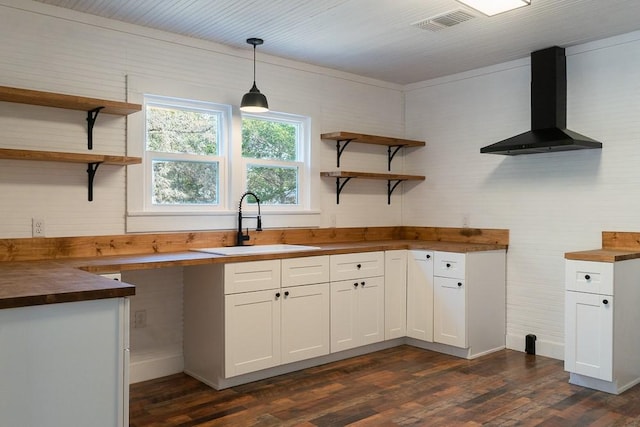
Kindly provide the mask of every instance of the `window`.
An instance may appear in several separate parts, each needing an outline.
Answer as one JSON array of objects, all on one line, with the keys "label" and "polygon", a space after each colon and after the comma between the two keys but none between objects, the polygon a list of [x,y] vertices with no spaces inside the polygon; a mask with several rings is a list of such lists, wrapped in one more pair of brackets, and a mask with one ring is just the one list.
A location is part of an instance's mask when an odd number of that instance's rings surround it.
[{"label": "window", "polygon": [[243,169],[245,188],[254,192],[259,196],[262,205],[269,205],[273,208],[303,208],[305,193],[304,186],[307,171],[304,160],[305,143],[308,139],[308,119],[298,116],[276,113],[267,113],[258,115],[242,114],[242,147]]},{"label": "window", "polygon": [[192,210],[205,209],[209,210],[223,207],[225,159],[223,155],[227,138],[226,125],[228,113],[224,107],[217,104],[152,96],[145,96],[145,162],[147,181],[145,196],[147,207],[151,210]]}]

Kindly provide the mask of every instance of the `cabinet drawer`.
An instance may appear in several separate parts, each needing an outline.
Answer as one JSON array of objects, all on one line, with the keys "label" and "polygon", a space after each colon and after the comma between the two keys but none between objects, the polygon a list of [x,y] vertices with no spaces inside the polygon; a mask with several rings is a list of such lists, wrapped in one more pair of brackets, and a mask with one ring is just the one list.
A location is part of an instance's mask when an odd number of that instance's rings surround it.
[{"label": "cabinet drawer", "polygon": [[283,259],[281,267],[282,269],[282,287],[313,284],[329,282],[330,277],[329,270],[329,255],[318,256],[299,258]]},{"label": "cabinet drawer", "polygon": [[574,291],[601,294],[613,295],[613,275],[614,263],[584,261],[572,260],[567,260],[565,264],[566,266],[566,277],[565,282],[567,290]]},{"label": "cabinet drawer", "polygon": [[330,277],[331,281],[355,279],[366,277],[384,276],[384,252],[379,251],[377,252],[371,252],[335,255],[330,255]]},{"label": "cabinet drawer", "polygon": [[434,265],[434,276],[453,278],[460,279],[465,279],[465,253],[443,252],[436,251],[434,256],[435,260]]},{"label": "cabinet drawer", "polygon": [[280,260],[265,260],[263,261],[255,261],[225,264],[224,273],[224,290],[225,294],[273,289],[280,288],[281,270]]}]

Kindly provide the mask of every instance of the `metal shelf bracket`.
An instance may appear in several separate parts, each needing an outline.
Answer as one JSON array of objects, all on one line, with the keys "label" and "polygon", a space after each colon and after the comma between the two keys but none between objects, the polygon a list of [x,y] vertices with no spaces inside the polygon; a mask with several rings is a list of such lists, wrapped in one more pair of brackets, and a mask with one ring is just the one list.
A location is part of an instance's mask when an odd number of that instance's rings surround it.
[{"label": "metal shelf bracket", "polygon": [[336,180],[336,200],[337,204],[339,204],[340,198],[340,194],[342,191],[347,182],[348,182],[352,179],[351,177],[343,178],[344,179],[341,184],[341,178],[337,177]]},{"label": "metal shelf bracket", "polygon": [[99,113],[104,107],[97,107],[97,108],[87,111],[88,133],[88,149],[92,151],[93,145],[93,131],[94,125]]},{"label": "metal shelf bracket", "polygon": [[[391,163],[394,157],[402,147],[403,146],[389,146],[388,149],[388,171],[391,171]],[[394,148],[393,152],[392,149],[392,148]]]},{"label": "metal shelf bracket", "polygon": [[[337,166],[339,169],[340,165],[340,159],[342,154],[344,150],[349,144],[354,139],[347,139],[343,140],[338,140],[336,141],[337,161]],[[345,143],[342,145],[341,147],[341,143]]]},{"label": "metal shelf bracket", "polygon": [[88,175],[88,201],[93,201],[93,190],[94,178],[98,168],[101,163],[102,162],[97,162],[93,163],[88,163],[88,167],[87,171]]},{"label": "metal shelf bracket", "polygon": [[387,181],[388,185],[388,205],[392,204],[391,203],[391,196],[396,187],[405,180],[397,180],[393,186],[391,184],[392,180],[389,180]]}]

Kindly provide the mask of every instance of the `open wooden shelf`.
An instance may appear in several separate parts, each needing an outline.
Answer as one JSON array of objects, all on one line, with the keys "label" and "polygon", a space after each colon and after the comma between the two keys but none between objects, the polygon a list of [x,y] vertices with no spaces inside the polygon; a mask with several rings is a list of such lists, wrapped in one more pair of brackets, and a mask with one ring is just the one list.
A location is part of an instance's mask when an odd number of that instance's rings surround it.
[{"label": "open wooden shelf", "polygon": [[362,178],[367,179],[390,180],[425,180],[425,176],[401,174],[383,173],[357,172],[355,171],[329,171],[325,172],[321,172],[320,175],[323,177],[348,178]]},{"label": "open wooden shelf", "polygon": [[[56,93],[0,86],[0,102],[9,102],[82,111],[86,112],[87,128],[87,150],[93,150],[93,128],[99,113],[125,116],[142,110],[142,106],[137,104],[76,96]],[[88,200],[93,201],[93,181],[99,165],[106,164],[123,166],[142,163],[142,158],[136,157],[75,153],[48,151],[9,149],[0,148],[0,159],[48,161],[75,163],[87,163],[88,183]]]},{"label": "open wooden shelf", "polygon": [[[388,204],[391,204],[391,196],[396,187],[403,181],[418,181],[425,180],[425,176],[401,174],[383,173],[360,172],[352,171],[329,171],[320,173],[321,178],[322,177],[336,178],[336,200],[338,205],[340,200],[340,195],[346,183],[353,178],[365,179],[386,180],[387,182],[387,188]],[[395,181],[393,185],[391,183]]]},{"label": "open wooden shelf", "polygon": [[341,131],[337,132],[333,132],[321,134],[321,139],[344,141],[348,140],[354,142],[369,144],[389,146],[415,146],[413,147],[425,146],[425,141],[412,140],[380,136],[363,134]]},{"label": "open wooden shelf", "polygon": [[136,104],[91,98],[62,94],[32,90],[0,86],[0,101],[42,106],[84,111],[90,111],[100,108],[102,113],[125,116],[142,110],[141,104]]},{"label": "open wooden shelf", "polygon": [[388,164],[388,170],[391,171],[391,163],[393,158],[402,147],[418,147],[425,146],[425,142],[421,141],[404,139],[389,137],[363,134],[341,131],[335,132],[321,134],[321,139],[328,140],[336,140],[337,167],[340,167],[340,158],[346,147],[352,142],[356,142],[365,144],[382,145],[388,147],[388,154],[387,158]]},{"label": "open wooden shelf", "polygon": [[60,152],[13,149],[8,149],[0,148],[0,159],[23,160],[46,161],[77,163],[98,163],[124,166],[142,163],[142,158],[136,157],[91,154]]}]

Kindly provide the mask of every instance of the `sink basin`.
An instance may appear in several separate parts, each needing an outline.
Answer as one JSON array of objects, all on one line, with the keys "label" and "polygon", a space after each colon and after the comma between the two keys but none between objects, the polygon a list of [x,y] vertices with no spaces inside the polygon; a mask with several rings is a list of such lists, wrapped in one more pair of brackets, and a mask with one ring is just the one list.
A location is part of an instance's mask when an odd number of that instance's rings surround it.
[{"label": "sink basin", "polygon": [[190,249],[194,251],[204,252],[213,254],[230,256],[263,254],[272,253],[281,253],[312,250],[320,249],[319,247],[302,245],[284,244],[273,244],[271,245],[237,246],[227,247],[198,248]]}]

